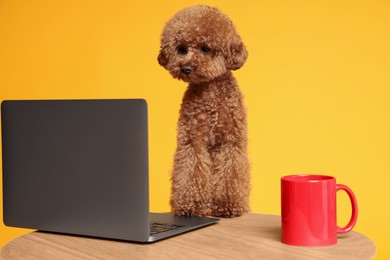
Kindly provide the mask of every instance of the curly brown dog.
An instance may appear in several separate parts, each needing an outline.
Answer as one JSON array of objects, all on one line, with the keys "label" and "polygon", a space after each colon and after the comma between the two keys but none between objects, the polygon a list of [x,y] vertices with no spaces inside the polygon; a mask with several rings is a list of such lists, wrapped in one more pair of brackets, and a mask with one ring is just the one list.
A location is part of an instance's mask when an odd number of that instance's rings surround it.
[{"label": "curly brown dog", "polygon": [[169,71],[173,77],[189,83],[183,98],[178,122],[177,149],[174,158],[174,164],[171,182],[171,197],[170,204],[174,213],[180,215],[210,215],[224,217],[234,217],[239,216],[249,211],[250,176],[247,152],[247,129],[246,114],[243,102],[243,97],[233,76],[231,70],[237,70],[243,65],[247,57],[246,49],[232,22],[222,13],[218,9],[202,5],[183,9],[166,23],[161,38],[161,48],[158,58],[159,64]]}]

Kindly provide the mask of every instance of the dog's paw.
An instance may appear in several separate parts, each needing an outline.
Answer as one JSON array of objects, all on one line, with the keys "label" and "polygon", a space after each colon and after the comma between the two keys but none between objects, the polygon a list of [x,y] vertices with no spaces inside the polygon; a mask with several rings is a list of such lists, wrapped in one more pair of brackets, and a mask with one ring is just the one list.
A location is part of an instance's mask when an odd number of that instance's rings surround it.
[{"label": "dog's paw", "polygon": [[189,202],[182,204],[172,203],[172,212],[177,215],[196,216],[210,216],[212,212],[211,209],[211,204],[206,202],[207,203],[200,203]]},{"label": "dog's paw", "polygon": [[238,203],[227,203],[222,202],[214,205],[212,215],[217,217],[228,218],[232,218],[241,216],[244,214],[249,212],[249,206],[244,204]]}]

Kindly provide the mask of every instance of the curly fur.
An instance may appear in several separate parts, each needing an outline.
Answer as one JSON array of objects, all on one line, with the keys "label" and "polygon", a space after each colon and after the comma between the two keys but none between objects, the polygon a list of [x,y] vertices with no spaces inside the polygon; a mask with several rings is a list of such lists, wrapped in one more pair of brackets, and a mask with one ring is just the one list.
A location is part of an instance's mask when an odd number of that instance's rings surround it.
[{"label": "curly fur", "polygon": [[171,181],[171,198],[170,202],[173,213],[181,215],[210,215],[224,217],[234,217],[239,216],[249,211],[250,176],[247,152],[247,125],[243,97],[233,76],[231,70],[239,69],[245,62],[247,57],[247,51],[231,20],[217,9],[203,5],[183,9],[166,23],[161,38],[161,48],[158,58],[159,64],[166,68],[173,77],[189,83],[183,98],[180,111],[177,130],[177,147],[174,158],[174,163]]}]

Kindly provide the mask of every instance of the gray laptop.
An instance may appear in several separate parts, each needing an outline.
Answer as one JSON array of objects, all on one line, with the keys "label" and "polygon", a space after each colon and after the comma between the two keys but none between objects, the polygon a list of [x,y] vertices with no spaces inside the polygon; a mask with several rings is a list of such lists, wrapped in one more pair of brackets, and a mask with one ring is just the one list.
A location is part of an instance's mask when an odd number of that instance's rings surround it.
[{"label": "gray laptop", "polygon": [[217,222],[217,218],[177,216],[169,213],[149,213],[148,154],[148,122],[146,101],[141,99],[116,99],[114,100],[55,100],[3,101],[1,105],[3,184],[3,219],[6,226],[36,229],[46,231],[142,242],[152,242]]}]

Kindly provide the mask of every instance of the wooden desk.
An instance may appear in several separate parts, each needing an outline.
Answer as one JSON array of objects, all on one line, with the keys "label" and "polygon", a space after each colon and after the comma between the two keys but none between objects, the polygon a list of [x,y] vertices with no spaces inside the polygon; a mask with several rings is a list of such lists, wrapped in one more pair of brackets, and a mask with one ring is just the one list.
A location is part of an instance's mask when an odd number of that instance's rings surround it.
[{"label": "wooden desk", "polygon": [[151,244],[141,244],[73,236],[36,232],[29,233],[10,242],[1,249],[0,256],[1,260],[34,259],[44,260],[49,259],[144,259],[282,259],[297,259],[301,260],[308,259],[331,259],[335,260],[358,259],[372,259],[376,253],[376,248],[373,242],[363,235],[356,232],[351,232],[340,237],[337,245],[322,247],[297,247],[284,245],[280,241],[281,226],[280,217],[271,215],[247,214],[239,218],[229,219],[222,219],[220,223],[184,234],[165,240]]}]

